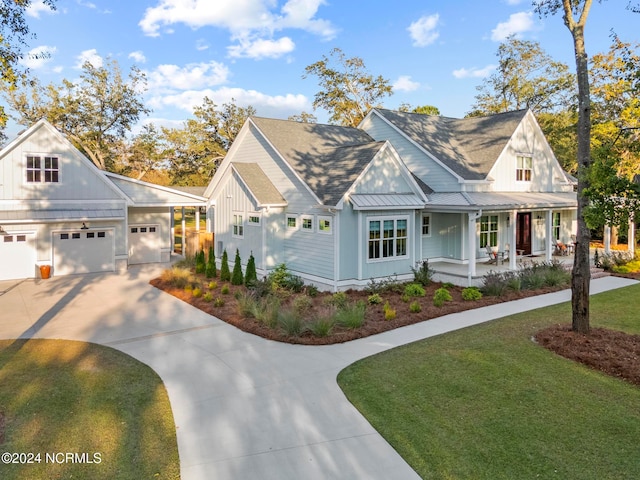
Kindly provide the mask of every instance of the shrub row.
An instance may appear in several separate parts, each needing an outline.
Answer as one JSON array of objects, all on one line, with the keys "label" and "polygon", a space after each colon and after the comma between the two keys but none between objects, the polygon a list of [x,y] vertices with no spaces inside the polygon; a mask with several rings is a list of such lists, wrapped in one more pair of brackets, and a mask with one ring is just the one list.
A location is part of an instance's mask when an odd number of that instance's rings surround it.
[{"label": "shrub row", "polygon": [[570,283],[571,273],[565,269],[561,262],[553,260],[549,262],[534,263],[526,264],[517,271],[494,272],[490,272],[483,277],[483,284],[480,290],[484,295],[493,296],[500,296],[508,291],[535,290],[547,287],[555,287],[568,285]]}]

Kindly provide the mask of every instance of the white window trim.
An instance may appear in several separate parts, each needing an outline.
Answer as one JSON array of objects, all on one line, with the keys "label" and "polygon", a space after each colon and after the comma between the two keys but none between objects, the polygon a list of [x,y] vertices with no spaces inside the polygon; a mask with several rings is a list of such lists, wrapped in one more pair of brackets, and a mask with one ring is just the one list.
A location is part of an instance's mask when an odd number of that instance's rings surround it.
[{"label": "white window trim", "polygon": [[[248,212],[247,217],[247,225],[250,226],[260,226],[261,224],[261,213],[259,212]],[[253,222],[251,221],[251,217],[257,217],[258,221],[257,222]]]},{"label": "white window trim", "polygon": [[[63,182],[61,181],[62,163],[62,155],[55,153],[40,153],[28,152],[24,154],[24,170],[23,168],[24,176],[24,183],[28,185],[38,185],[55,184],[59,185]],[[27,157],[39,157],[41,162],[39,170],[40,174],[40,181],[27,181]],[[55,170],[45,168],[45,157],[54,158],[58,160],[57,176],[57,182],[45,182],[45,171],[53,171]],[[36,171],[33,168],[32,171]]]},{"label": "white window trim", "polygon": [[[560,240],[561,236],[562,226],[562,217],[561,212],[553,212],[552,215],[552,238],[555,240]],[[556,219],[559,220],[557,224],[555,223]]]},{"label": "white window trim", "polygon": [[[334,217],[330,216],[322,215],[318,215],[317,218],[317,232],[321,234],[327,235],[331,235],[333,232],[333,225]],[[320,228],[320,223],[323,221],[329,221],[329,228],[328,230],[324,230]]]},{"label": "white window trim", "polygon": [[[231,233],[233,238],[244,238],[244,219],[245,215],[244,212],[234,211],[232,213]],[[236,223],[236,216],[239,216],[241,220],[241,223]],[[236,227],[239,227],[238,231],[242,233],[236,233]]]},{"label": "white window trim", "polygon": [[[488,246],[491,248],[496,248],[499,246],[500,234],[500,216],[498,215],[488,214],[490,215],[484,215],[479,218],[477,223],[478,227],[478,245],[480,249],[484,249]],[[482,218],[487,217],[487,225],[488,227],[486,231],[482,231]],[[482,247],[482,236],[483,232],[487,234],[487,245]],[[491,229],[491,218],[496,216],[496,229],[494,230]],[[496,241],[496,245],[491,245],[491,234],[495,232]]]},{"label": "white window trim", "polygon": [[[424,238],[428,238],[432,236],[432,215],[427,213],[423,213],[421,216],[421,227],[420,225],[421,232],[421,236]],[[424,219],[425,217],[429,218],[429,222],[428,227],[429,225],[429,233],[424,235],[423,231],[424,223]]]},{"label": "white window trim", "polygon": [[[300,215],[299,224],[300,222],[300,230],[304,232],[311,233],[315,231],[314,224],[314,216],[312,215]],[[306,220],[310,220],[311,224],[311,228],[304,228],[304,221]]]},{"label": "white window trim", "polygon": [[[367,263],[374,263],[396,261],[405,259],[409,257],[410,248],[409,244],[411,235],[410,234],[410,221],[408,216],[404,215],[400,215],[396,216],[375,216],[367,217],[366,223],[365,238],[366,242],[365,249],[365,254]],[[369,242],[370,222],[375,221],[380,221],[381,225],[380,236],[380,243],[382,244],[383,239],[384,223],[385,220],[394,220],[394,233],[393,242],[394,256],[382,257],[382,249],[380,258],[369,258]],[[405,255],[395,255],[396,244],[397,222],[399,220],[406,220],[407,224],[406,231],[407,229],[406,240]]]},{"label": "white window trim", "polygon": [[[287,230],[294,231],[299,229],[299,225],[298,216],[297,214],[286,214],[285,219],[285,225],[287,229]],[[289,219],[293,219],[295,223],[295,226],[290,226],[289,223]]]},{"label": "white window trim", "polygon": [[[516,180],[517,183],[530,183],[533,179],[533,160],[532,155],[524,154],[518,154],[516,157],[516,166],[515,170]],[[526,161],[527,158],[531,163],[531,168],[525,168],[524,162]],[[523,160],[523,167],[518,169],[518,162],[521,157]],[[518,177],[518,170],[522,170],[523,174],[522,175],[523,179],[519,180]],[[530,176],[529,180],[525,179],[526,175],[525,174],[526,170],[530,172]]]}]

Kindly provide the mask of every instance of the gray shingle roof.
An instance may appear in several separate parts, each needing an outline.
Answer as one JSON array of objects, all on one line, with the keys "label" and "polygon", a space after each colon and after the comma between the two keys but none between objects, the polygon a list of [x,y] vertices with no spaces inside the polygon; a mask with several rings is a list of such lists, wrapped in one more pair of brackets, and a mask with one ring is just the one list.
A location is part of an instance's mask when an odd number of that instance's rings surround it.
[{"label": "gray shingle roof", "polygon": [[373,157],[383,146],[385,142],[377,142],[364,131],[354,128],[340,126],[297,122],[255,117],[251,117],[254,123],[282,156],[316,195],[324,205],[336,205]]},{"label": "gray shingle roof", "polygon": [[493,165],[527,112],[523,110],[482,117],[473,117],[460,119],[411,113],[399,112],[383,109],[375,109],[379,114],[395,126],[414,142],[430,153],[463,179],[470,180],[481,180],[486,178]]},{"label": "gray shingle roof", "polygon": [[260,206],[283,206],[288,204],[282,195],[269,179],[259,165],[255,163],[244,163],[232,162],[231,164],[255,197]]}]

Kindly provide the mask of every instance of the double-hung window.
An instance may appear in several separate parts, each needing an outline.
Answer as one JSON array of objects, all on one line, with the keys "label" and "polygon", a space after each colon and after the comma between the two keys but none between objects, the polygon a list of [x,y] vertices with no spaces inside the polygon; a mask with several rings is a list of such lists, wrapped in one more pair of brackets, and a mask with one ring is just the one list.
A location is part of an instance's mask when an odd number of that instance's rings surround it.
[{"label": "double-hung window", "polygon": [[408,219],[400,217],[375,217],[368,220],[368,260],[378,260],[391,259],[406,256],[408,251]]},{"label": "double-hung window", "polygon": [[233,216],[233,223],[232,227],[233,235],[234,237],[243,238],[244,234],[244,232],[243,215],[239,213],[234,213]]},{"label": "double-hung window", "polygon": [[552,231],[553,239],[556,240],[560,240],[560,235],[561,219],[560,212],[554,212],[553,214]]},{"label": "double-hung window", "polygon": [[517,156],[516,163],[516,181],[530,182],[532,179],[532,158],[527,156]]},{"label": "double-hung window", "polygon": [[427,214],[423,214],[422,217],[422,236],[426,237],[430,237],[431,235],[431,215]]},{"label": "double-hung window", "polygon": [[59,183],[59,158],[56,156],[46,156],[28,155],[26,158],[26,179],[27,183]]},{"label": "double-hung window", "polygon": [[493,215],[491,216],[482,216],[480,220],[480,248],[493,247],[498,247],[498,215]]}]

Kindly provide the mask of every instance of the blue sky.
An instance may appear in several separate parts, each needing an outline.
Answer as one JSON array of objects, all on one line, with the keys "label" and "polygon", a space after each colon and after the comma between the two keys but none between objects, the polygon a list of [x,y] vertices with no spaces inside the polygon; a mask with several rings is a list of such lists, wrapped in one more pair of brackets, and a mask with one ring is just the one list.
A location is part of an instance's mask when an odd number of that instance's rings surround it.
[{"label": "blue sky", "polygon": [[[447,1],[399,0],[394,2],[374,0],[58,0],[56,13],[35,0],[28,12],[29,25],[38,38],[29,40],[32,52],[49,51],[51,59],[25,62],[42,83],[78,78],[83,60],[99,65],[110,57],[116,59],[125,73],[134,64],[146,72],[149,83],[144,102],[154,110],[144,121],[167,125],[178,125],[191,115],[193,106],[201,104],[205,94],[219,105],[234,99],[241,105],[253,104],[260,116],[284,118],[302,111],[312,112],[313,97],[319,88],[315,78],[302,79],[304,69],[337,46],[349,57],[360,56],[372,74],[385,76],[394,86],[394,95],[385,100],[385,108],[397,108],[402,102],[414,105],[435,105],[445,116],[462,117],[471,109],[478,84],[495,69],[497,48],[507,35],[514,34],[523,39],[538,41],[549,55],[574,67],[571,37],[560,16],[539,19],[528,0],[451,0]],[[639,42],[640,15],[625,10],[629,0],[610,0],[601,4],[595,1],[587,26],[586,43],[589,54],[607,51],[612,28],[624,41]],[[329,117],[321,110],[314,112],[321,123]],[[11,136],[21,128],[11,125],[7,133]]]}]

